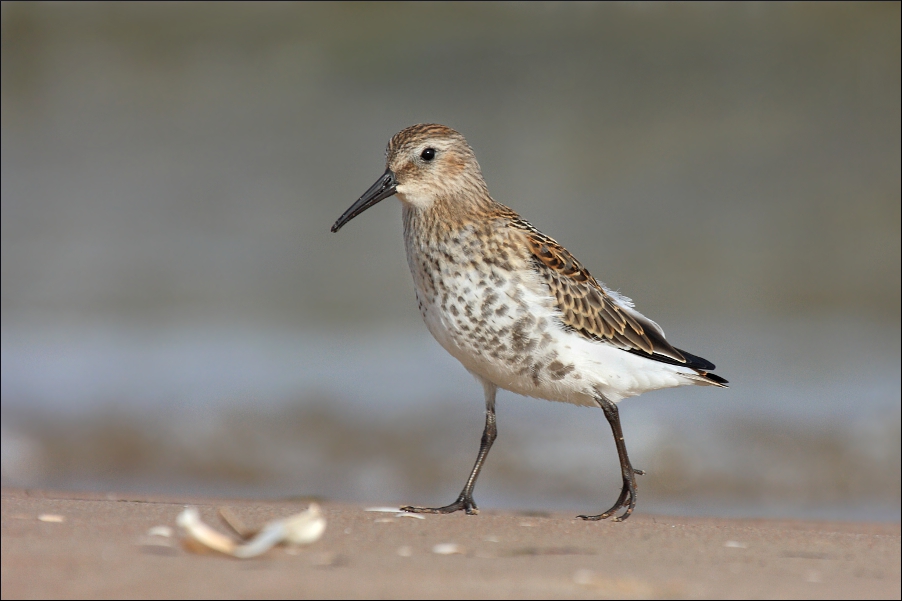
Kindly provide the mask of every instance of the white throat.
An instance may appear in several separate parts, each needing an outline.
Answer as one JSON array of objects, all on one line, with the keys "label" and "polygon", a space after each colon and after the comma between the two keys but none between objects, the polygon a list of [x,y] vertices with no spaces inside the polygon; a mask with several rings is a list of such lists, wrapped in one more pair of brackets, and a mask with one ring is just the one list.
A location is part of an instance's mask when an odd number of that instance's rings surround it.
[{"label": "white throat", "polygon": [[407,185],[399,185],[396,189],[396,195],[402,203],[421,210],[427,209],[433,205],[435,201],[435,197],[433,192],[422,187]]}]

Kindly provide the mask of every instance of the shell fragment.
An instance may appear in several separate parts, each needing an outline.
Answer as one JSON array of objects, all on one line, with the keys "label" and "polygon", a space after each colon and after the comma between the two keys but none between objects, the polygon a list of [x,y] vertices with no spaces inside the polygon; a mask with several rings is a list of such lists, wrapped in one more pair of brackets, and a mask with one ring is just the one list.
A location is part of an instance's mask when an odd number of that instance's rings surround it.
[{"label": "shell fragment", "polygon": [[310,544],[318,540],[325,531],[326,521],[317,503],[312,503],[306,511],[278,520],[271,521],[265,525],[252,537],[246,540],[238,541],[215,530],[202,521],[196,508],[188,507],[178,516],[177,521],[188,539],[210,549],[238,558],[249,558],[259,556],[279,544],[284,543],[297,546]]},{"label": "shell fragment", "polygon": [[50,523],[61,523],[65,521],[65,517],[61,515],[55,514],[42,514],[38,516],[38,520],[43,522]]}]

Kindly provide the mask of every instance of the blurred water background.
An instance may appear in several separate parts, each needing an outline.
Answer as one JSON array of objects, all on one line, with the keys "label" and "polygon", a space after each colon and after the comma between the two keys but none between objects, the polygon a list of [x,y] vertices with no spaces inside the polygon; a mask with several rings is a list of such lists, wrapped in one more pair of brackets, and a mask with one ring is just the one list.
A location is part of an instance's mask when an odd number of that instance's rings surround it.
[{"label": "blurred water background", "polygon": [[[475,149],[493,195],[567,246],[600,279],[636,300],[639,309],[660,323],[674,344],[715,361],[730,390],[690,388],[652,393],[622,403],[621,414],[633,462],[650,473],[640,480],[640,511],[687,514],[900,520],[900,4],[881,4],[343,4],[2,3],[2,484],[11,486],[272,497],[309,495],[374,503],[444,504],[455,498],[475,458],[483,422],[482,389],[428,336],[417,310],[402,244],[398,201],[387,200],[333,236],[330,225],[383,171],[383,147],[393,133],[415,122],[441,122],[461,131]],[[482,508],[601,510],[613,502],[620,487],[613,438],[601,412],[500,394],[499,435],[475,494]]]}]

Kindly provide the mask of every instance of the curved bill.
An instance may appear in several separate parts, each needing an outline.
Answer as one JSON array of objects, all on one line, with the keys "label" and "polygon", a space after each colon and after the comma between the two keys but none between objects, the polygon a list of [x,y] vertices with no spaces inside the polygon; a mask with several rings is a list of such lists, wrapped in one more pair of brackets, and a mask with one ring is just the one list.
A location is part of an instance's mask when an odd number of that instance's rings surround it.
[{"label": "curved bill", "polygon": [[333,233],[338,231],[342,227],[349,221],[358,215],[382,200],[395,194],[397,184],[394,173],[390,169],[386,169],[383,175],[335,222],[331,229]]}]

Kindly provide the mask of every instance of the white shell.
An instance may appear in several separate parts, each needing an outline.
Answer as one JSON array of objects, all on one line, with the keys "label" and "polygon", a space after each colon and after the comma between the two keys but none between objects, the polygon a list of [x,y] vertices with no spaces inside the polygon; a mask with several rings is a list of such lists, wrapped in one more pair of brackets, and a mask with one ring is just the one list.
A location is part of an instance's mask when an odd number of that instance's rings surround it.
[{"label": "white shell", "polygon": [[283,519],[269,522],[254,536],[248,540],[239,542],[215,530],[201,521],[198,511],[193,507],[186,508],[177,518],[178,525],[184,530],[187,537],[213,550],[239,558],[249,558],[259,556],[279,544],[284,543],[298,546],[311,544],[321,538],[326,528],[326,521],[317,503],[311,503],[310,507],[305,511]]}]

